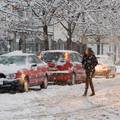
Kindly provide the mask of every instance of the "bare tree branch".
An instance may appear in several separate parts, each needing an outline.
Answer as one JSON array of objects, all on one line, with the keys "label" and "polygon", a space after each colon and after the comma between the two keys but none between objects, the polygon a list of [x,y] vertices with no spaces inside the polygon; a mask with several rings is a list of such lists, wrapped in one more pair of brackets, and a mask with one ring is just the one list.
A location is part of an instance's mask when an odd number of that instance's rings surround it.
[{"label": "bare tree branch", "polygon": [[61,21],[60,23],[67,32],[68,30],[68,29]]}]

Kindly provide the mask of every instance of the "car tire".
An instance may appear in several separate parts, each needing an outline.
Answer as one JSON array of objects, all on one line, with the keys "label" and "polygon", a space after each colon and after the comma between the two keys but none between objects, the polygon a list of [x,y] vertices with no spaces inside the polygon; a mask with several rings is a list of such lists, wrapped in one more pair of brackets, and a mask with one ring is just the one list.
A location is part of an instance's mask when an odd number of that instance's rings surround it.
[{"label": "car tire", "polygon": [[71,77],[70,84],[71,85],[75,85],[76,81],[76,75],[73,73]]},{"label": "car tire", "polygon": [[40,86],[42,89],[47,89],[48,84],[48,80],[47,75],[44,80]]},{"label": "car tire", "polygon": [[106,73],[105,77],[107,78],[105,79],[109,79],[110,77],[110,72]]},{"label": "car tire", "polygon": [[112,78],[115,78],[117,76],[114,74],[113,73]]},{"label": "car tire", "polygon": [[107,80],[108,79],[111,77],[108,75],[105,76]]}]

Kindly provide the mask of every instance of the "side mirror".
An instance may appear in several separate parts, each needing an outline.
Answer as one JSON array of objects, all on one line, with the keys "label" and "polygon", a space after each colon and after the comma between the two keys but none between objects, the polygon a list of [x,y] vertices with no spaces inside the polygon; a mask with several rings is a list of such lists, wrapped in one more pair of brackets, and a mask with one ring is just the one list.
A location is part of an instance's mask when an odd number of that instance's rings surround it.
[{"label": "side mirror", "polygon": [[33,64],[32,63],[31,68],[37,67],[37,64]]},{"label": "side mirror", "polygon": [[62,63],[67,61],[63,60],[60,60],[61,63],[62,61]]}]

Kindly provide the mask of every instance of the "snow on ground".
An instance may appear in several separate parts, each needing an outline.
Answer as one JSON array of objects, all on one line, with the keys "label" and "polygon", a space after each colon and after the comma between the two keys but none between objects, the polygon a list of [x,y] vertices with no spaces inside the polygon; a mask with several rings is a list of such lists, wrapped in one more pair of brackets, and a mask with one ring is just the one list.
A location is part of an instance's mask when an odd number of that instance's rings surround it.
[{"label": "snow on ground", "polygon": [[96,90],[96,96],[92,97],[84,97],[82,96],[84,88],[84,84],[77,85],[71,86],[56,86],[58,85],[53,86],[49,86],[48,89],[44,90],[40,90],[40,91],[36,89],[32,90],[28,93],[23,93],[11,94],[5,93],[7,94],[0,94],[0,120],[52,120],[120,120],[120,76],[118,76],[114,79],[95,78],[94,82]]}]

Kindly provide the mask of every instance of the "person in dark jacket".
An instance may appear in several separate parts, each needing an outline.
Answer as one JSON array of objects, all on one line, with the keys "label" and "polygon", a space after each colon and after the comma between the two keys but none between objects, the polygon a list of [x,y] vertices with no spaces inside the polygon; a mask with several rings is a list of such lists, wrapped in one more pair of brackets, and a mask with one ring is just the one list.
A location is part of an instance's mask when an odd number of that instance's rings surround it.
[{"label": "person in dark jacket", "polygon": [[91,48],[87,48],[84,55],[83,54],[82,64],[86,72],[86,77],[87,75],[85,85],[85,91],[83,95],[84,96],[86,96],[88,91],[89,86],[90,86],[92,93],[90,96],[96,95],[95,94],[95,92],[92,80],[93,77],[95,72],[95,67],[98,63],[96,56],[94,54],[93,50]]}]

